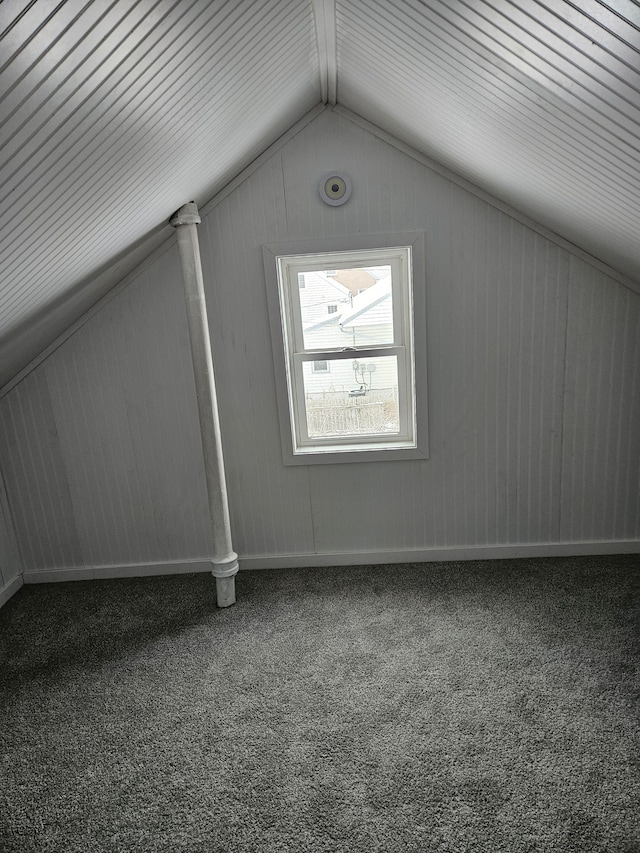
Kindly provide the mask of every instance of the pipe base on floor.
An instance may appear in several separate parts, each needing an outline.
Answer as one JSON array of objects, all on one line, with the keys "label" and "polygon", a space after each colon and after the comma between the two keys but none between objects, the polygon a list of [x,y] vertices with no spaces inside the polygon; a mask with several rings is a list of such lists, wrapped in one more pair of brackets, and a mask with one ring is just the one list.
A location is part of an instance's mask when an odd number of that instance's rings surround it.
[{"label": "pipe base on floor", "polygon": [[236,603],[235,586],[235,576],[239,569],[237,554],[232,552],[223,559],[218,562],[212,560],[212,573],[216,579],[217,603],[218,607],[227,607]]},{"label": "pipe base on floor", "polygon": [[228,607],[236,603],[235,584],[235,575],[228,577],[216,577],[217,606],[220,608]]}]

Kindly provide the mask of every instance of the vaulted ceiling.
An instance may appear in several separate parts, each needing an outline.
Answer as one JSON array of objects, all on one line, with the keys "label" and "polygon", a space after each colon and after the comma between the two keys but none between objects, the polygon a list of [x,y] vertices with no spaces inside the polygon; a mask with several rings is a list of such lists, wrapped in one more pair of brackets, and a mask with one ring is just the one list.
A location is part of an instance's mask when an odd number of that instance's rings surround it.
[{"label": "vaulted ceiling", "polygon": [[293,124],[321,103],[349,109],[640,283],[640,6],[629,0],[325,0],[5,0],[0,5],[0,191],[2,195],[0,278],[0,386],[170,234],[166,222],[173,211],[191,198],[203,205]]}]

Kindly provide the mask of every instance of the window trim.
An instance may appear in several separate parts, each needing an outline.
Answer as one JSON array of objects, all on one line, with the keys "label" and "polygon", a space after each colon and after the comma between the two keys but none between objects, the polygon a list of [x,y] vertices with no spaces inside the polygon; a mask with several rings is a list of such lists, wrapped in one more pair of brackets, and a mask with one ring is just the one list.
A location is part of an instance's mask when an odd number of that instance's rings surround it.
[{"label": "window trim", "polygon": [[[407,232],[398,234],[353,236],[262,245],[273,356],[283,461],[285,465],[301,465],[428,458],[427,392],[426,383],[426,314],[424,232]],[[334,436],[326,441],[318,439],[294,452],[293,419],[301,417],[290,409],[287,376],[289,365],[288,348],[283,335],[277,263],[280,257],[300,256],[349,252],[358,253],[369,252],[372,256],[385,250],[409,246],[412,251],[412,280],[414,371],[404,372],[408,376],[406,393],[414,392],[413,424],[415,444],[401,437],[392,443],[385,437],[363,445],[361,436],[348,437],[338,445]],[[330,351],[332,358],[354,358],[354,351],[331,350],[313,351],[303,349],[302,327],[292,321],[296,314],[287,324],[296,338],[294,361],[301,367],[303,361],[325,360]],[[396,324],[403,321],[404,312],[394,312],[394,343],[389,346],[360,347],[355,351],[362,357],[396,355],[399,349]],[[293,300],[299,299],[298,287],[289,293]],[[330,445],[332,450],[323,449]]]}]

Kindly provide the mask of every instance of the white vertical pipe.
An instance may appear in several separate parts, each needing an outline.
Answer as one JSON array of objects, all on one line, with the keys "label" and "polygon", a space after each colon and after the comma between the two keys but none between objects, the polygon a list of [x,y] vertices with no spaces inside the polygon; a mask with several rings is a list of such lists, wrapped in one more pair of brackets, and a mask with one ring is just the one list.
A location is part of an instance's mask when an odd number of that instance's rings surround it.
[{"label": "white vertical pipe", "polygon": [[209,508],[209,515],[213,542],[212,573],[216,578],[217,603],[219,607],[226,607],[235,603],[235,575],[238,571],[238,558],[232,547],[228,504],[217,400],[210,343],[208,321],[197,230],[197,226],[201,221],[196,204],[191,201],[178,210],[169,221],[176,230],[181,263],[200,425]]}]

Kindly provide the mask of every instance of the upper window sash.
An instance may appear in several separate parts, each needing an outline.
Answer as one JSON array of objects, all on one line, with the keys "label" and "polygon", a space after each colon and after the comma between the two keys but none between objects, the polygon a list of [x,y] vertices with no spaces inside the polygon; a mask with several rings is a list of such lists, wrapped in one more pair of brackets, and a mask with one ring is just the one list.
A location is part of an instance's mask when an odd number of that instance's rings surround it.
[{"label": "upper window sash", "polygon": [[[329,258],[325,255],[296,256],[279,258],[280,303],[282,311],[287,315],[283,317],[283,327],[287,348],[292,353],[312,351],[305,347],[299,285],[299,274],[317,271],[319,266],[326,266],[328,260],[332,261],[330,269],[349,269],[370,267],[376,265],[386,265],[391,267],[393,319],[393,340],[389,345],[396,346],[406,345],[410,339],[412,310],[410,281],[411,283],[410,254],[405,248],[381,249],[374,254],[366,252],[342,253],[334,258]],[[340,351],[341,347],[328,347],[323,351],[330,352]],[[366,345],[355,348],[369,349]],[[286,340],[288,334],[290,339]]]}]

